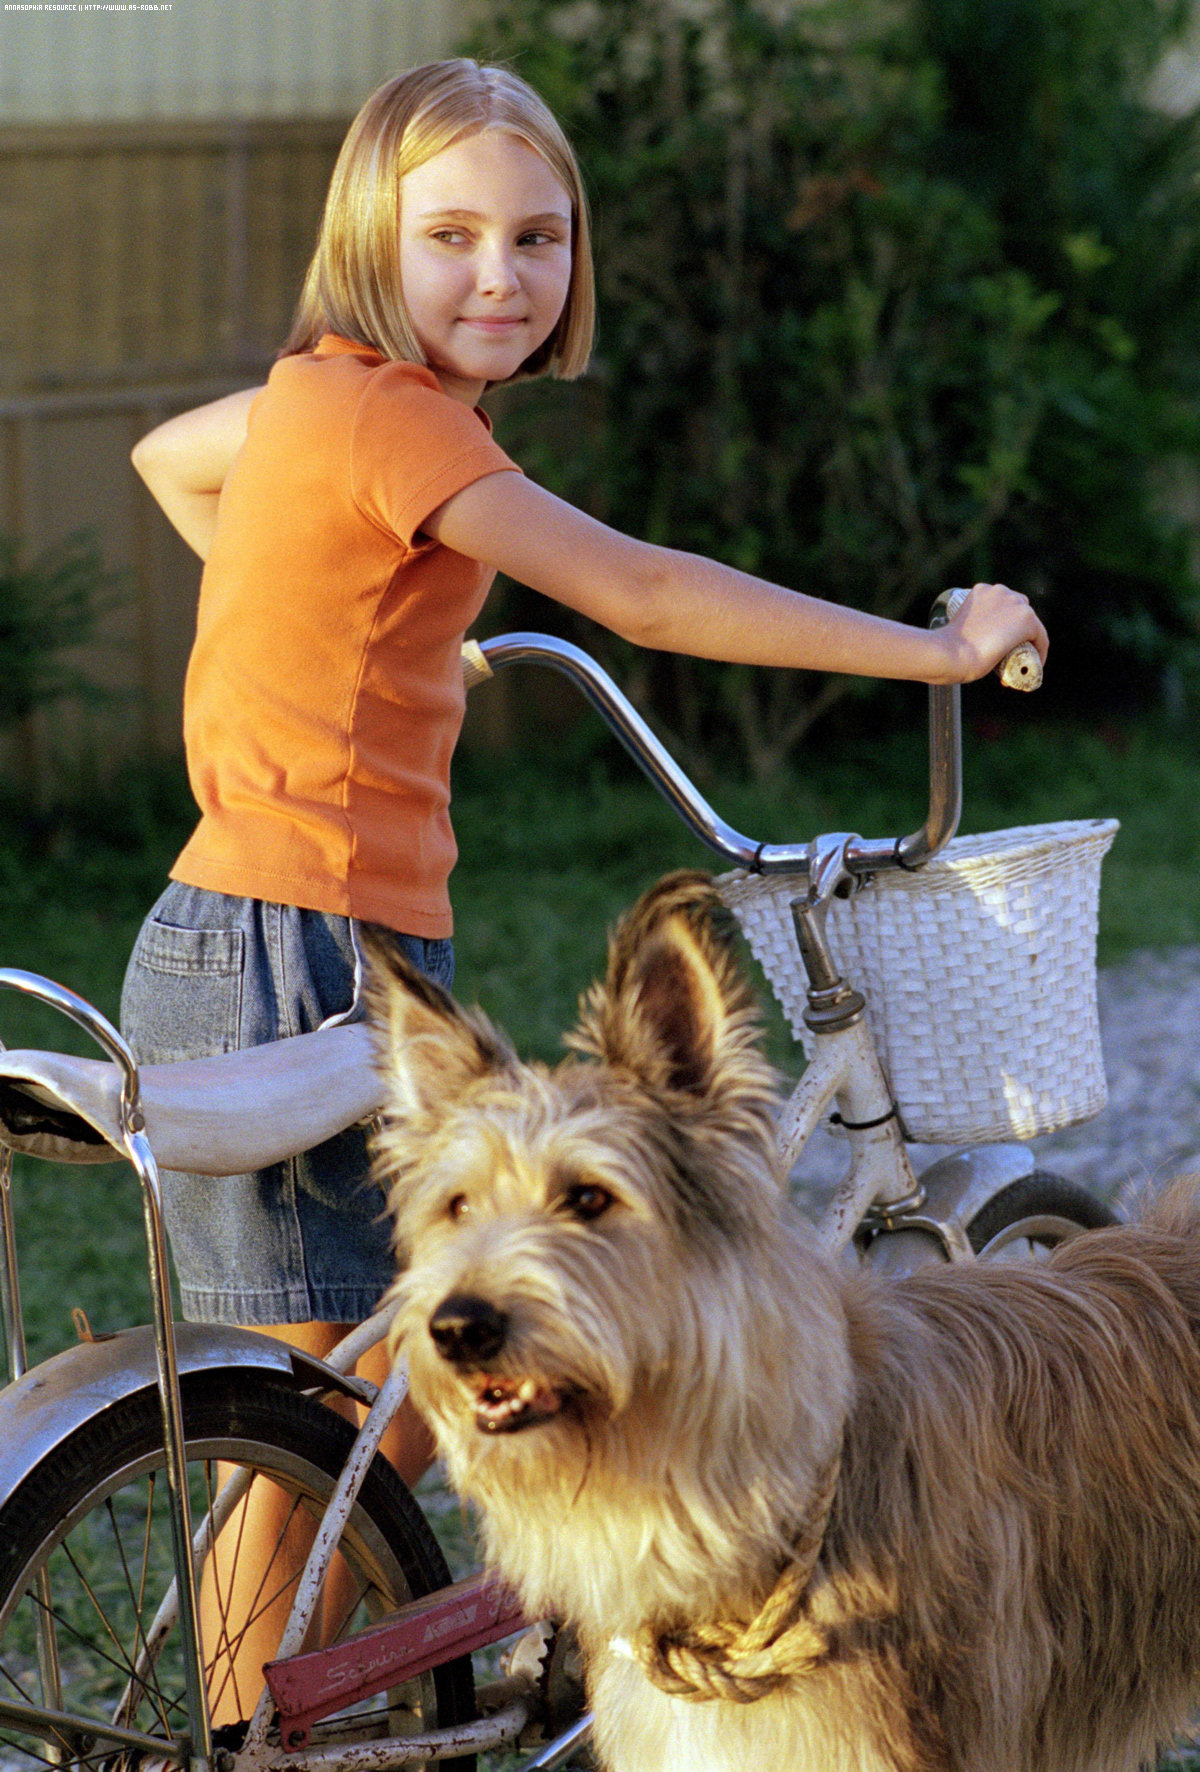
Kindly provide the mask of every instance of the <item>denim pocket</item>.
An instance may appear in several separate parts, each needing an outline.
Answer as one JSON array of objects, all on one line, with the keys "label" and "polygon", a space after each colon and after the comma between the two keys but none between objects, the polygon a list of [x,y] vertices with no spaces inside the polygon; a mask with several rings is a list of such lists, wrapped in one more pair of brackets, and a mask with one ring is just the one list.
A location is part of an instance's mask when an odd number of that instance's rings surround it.
[{"label": "denim pocket", "polygon": [[144,924],[133,951],[126,976],[121,1013],[122,1026],[141,1063],[163,1063],[233,1051],[240,1045],[245,934],[238,929],[188,929],[150,919]]}]

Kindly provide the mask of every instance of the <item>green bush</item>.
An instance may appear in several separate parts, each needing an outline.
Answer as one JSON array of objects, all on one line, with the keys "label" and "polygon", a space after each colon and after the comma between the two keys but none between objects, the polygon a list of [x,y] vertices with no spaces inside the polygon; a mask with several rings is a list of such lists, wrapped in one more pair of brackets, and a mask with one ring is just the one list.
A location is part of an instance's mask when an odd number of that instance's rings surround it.
[{"label": "green bush", "polygon": [[[600,517],[651,539],[712,554],[771,578],[888,615],[917,618],[945,585],[999,576],[1036,594],[1058,636],[1052,679],[1056,709],[1095,697],[1097,673],[1140,706],[1157,698],[1167,663],[1195,661],[1200,611],[1186,532],[1163,489],[1174,467],[1193,475],[1200,452],[1200,235],[1195,224],[1198,124],[1157,113],[1141,99],[1147,75],[1180,26],[1183,8],[1145,0],[1013,0],[910,0],[484,0],[473,49],[512,62],[550,101],[578,148],[594,205],[602,314],[596,371],[583,385],[513,390],[501,415],[501,433],[532,472]],[[839,698],[877,693],[858,683],[622,656],[618,670],[694,755],[705,746],[765,775]],[[512,592],[498,619],[528,618]]]},{"label": "green bush", "polygon": [[105,566],[97,544],[85,533],[76,534],[26,561],[15,537],[0,534],[0,729],[16,726],[38,708],[67,695],[93,694],[93,686],[72,660],[71,652],[94,635],[98,618],[117,598],[122,577]]}]

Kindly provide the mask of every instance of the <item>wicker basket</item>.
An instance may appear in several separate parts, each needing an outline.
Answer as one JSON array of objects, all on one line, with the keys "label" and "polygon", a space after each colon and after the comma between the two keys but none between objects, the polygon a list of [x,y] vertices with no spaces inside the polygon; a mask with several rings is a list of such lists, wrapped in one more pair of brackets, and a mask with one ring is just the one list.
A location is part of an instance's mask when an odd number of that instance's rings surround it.
[{"label": "wicker basket", "polygon": [[[1036,1136],[1099,1113],[1107,1099],[1094,988],[1100,864],[1118,829],[1114,819],[1044,825],[956,838],[921,871],[881,873],[850,900],[834,900],[826,923],[831,947],[846,977],[863,991],[880,1056],[895,1093],[907,1136],[918,1142],[965,1144]],[[806,887],[797,877],[734,873],[717,882],[803,1045],[813,1038],[803,1021],[806,983],[792,925],[789,902]]]}]

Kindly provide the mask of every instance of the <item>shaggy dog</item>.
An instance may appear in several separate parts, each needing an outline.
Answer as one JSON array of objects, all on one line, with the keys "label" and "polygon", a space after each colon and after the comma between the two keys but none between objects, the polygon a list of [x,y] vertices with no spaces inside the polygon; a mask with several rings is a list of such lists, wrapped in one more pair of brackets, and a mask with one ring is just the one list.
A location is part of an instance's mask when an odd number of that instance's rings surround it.
[{"label": "shaggy dog", "polygon": [[721,933],[709,884],[691,874],[666,880],[633,910],[613,940],[606,982],[586,999],[572,1057],[555,1069],[523,1064],[481,1015],[465,1013],[374,938],[371,1006],[390,1097],[375,1144],[400,1250],[398,1339],[456,1489],[481,1507],[489,1559],[535,1615],[569,1619],[584,1645],[600,1761],[613,1772],[1108,1772],[1145,1764],[1200,1694],[1200,1227],[1192,1199],[1179,1196],[1148,1225],[1087,1233],[1039,1263],[932,1265],[901,1281],[829,1260],[790,1212],[775,1155],[772,1076],[759,1051],[753,1005]]}]

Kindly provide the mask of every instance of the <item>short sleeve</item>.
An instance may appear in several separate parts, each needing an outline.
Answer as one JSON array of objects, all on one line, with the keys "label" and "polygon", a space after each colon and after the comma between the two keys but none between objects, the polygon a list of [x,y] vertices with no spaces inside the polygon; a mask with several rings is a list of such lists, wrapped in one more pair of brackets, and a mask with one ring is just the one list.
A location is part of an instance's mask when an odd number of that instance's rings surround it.
[{"label": "short sleeve", "polygon": [[369,522],[397,537],[406,548],[419,547],[418,533],[425,519],[455,493],[491,473],[520,470],[493,439],[485,421],[473,409],[445,394],[430,371],[411,364],[387,363],[370,374],[355,417],[351,446],[351,488],[356,505]]}]

